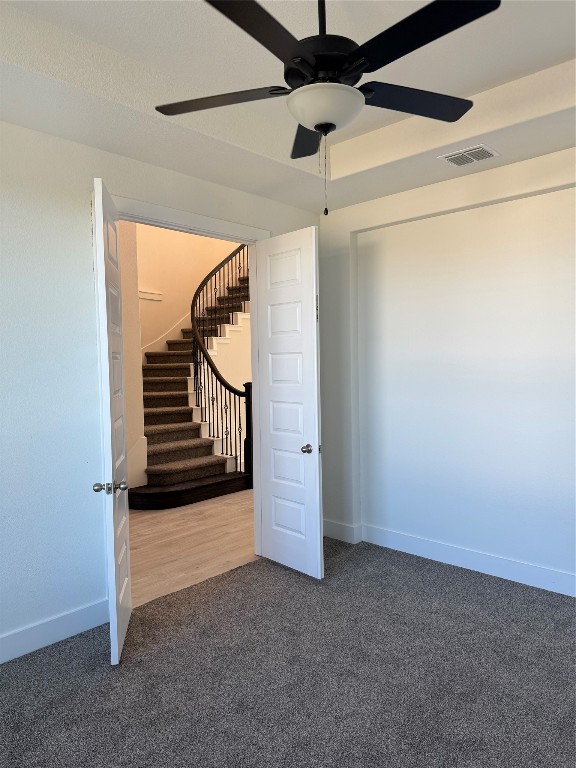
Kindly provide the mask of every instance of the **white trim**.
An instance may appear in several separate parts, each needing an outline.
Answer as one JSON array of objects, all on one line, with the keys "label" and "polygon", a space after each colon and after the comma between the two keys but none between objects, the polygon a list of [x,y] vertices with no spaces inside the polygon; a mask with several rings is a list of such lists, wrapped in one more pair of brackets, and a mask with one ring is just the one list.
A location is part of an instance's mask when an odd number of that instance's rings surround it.
[{"label": "white trim", "polygon": [[257,257],[255,245],[251,244],[248,249],[249,269],[249,287],[251,306],[251,321],[250,325],[251,335],[252,398],[253,396],[252,421],[253,447],[253,462],[252,467],[253,479],[254,531],[254,547],[256,555],[262,555],[262,509],[260,469],[261,461],[260,450],[261,442],[259,408],[254,408],[254,403],[260,403],[260,392],[258,376],[259,354],[258,316],[257,305],[258,298],[257,293]]},{"label": "white trim", "polygon": [[2,663],[68,638],[108,622],[108,600],[103,599],[57,615],[45,620],[18,629],[0,636],[0,663]]},{"label": "white trim", "polygon": [[184,232],[247,244],[270,237],[270,231],[201,215],[193,212],[174,209],[118,196],[112,196],[120,219]]},{"label": "white trim", "polygon": [[371,525],[362,525],[362,539],[367,542],[399,551],[517,582],[531,586],[571,596],[576,596],[576,575],[571,573],[478,551]]},{"label": "white trim", "polygon": [[360,433],[360,380],[359,351],[361,347],[359,332],[358,303],[358,234],[353,232],[350,236],[350,256],[348,262],[349,292],[349,335],[350,353],[350,432],[349,436],[351,479],[351,503],[352,521],[355,526],[361,526],[363,520],[362,509],[362,455],[363,445]]},{"label": "white trim", "polygon": [[324,518],[323,521],[324,535],[328,537],[352,544],[356,544],[362,541],[362,525],[352,525],[331,520]]}]

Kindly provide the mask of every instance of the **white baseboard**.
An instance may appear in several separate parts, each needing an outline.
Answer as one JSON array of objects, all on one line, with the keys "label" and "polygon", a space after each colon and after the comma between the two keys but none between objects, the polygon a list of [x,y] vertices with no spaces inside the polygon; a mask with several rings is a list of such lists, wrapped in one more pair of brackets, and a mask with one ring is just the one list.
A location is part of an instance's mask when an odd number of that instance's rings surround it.
[{"label": "white baseboard", "polygon": [[325,519],[323,521],[324,535],[348,543],[355,544],[362,541],[362,525],[352,525]]},{"label": "white baseboard", "polygon": [[362,539],[366,542],[434,560],[525,584],[531,586],[571,596],[576,596],[576,575],[568,572],[556,570],[525,562],[477,551],[370,525],[362,525]]},{"label": "white baseboard", "polygon": [[24,627],[0,636],[0,664],[60,641],[108,622],[108,600],[102,600],[53,617],[44,621]]}]

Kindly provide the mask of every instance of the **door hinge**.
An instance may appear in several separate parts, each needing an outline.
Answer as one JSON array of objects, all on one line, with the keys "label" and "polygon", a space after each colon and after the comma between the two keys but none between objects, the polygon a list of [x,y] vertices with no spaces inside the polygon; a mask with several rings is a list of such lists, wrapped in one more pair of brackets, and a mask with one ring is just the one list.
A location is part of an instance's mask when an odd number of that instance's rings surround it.
[{"label": "door hinge", "polygon": [[321,453],[322,447],[323,446],[319,445],[318,452]]},{"label": "door hinge", "polygon": [[320,296],[316,295],[316,317],[317,323],[319,320],[319,297]]}]

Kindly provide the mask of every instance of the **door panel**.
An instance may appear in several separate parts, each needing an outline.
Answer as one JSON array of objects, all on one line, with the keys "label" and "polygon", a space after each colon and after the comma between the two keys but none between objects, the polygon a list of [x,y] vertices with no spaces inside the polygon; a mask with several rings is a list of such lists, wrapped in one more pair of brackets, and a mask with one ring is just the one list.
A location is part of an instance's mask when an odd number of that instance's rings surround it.
[{"label": "door panel", "polygon": [[[255,263],[256,279],[256,307],[258,336],[257,417],[256,422],[259,426],[257,456],[260,487],[255,496],[261,519],[255,529],[261,531],[259,554],[318,578],[323,578],[322,515],[321,509],[317,303],[317,229],[311,228],[256,243]],[[302,448],[309,443],[311,453],[303,453]]]},{"label": "door panel", "polygon": [[111,664],[119,663],[131,612],[130,564],[128,501],[127,491],[118,489],[116,485],[127,482],[126,440],[123,363],[122,315],[120,269],[115,207],[100,178],[95,180],[94,199],[95,264],[98,300],[100,361],[103,425],[103,458],[105,481],[108,485],[105,497],[107,563],[111,650]]}]

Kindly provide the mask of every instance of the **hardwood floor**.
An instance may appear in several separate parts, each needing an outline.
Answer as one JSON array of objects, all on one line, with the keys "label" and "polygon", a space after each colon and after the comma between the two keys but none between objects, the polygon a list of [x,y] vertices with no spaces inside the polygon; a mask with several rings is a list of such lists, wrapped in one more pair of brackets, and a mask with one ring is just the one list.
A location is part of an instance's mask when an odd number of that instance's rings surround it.
[{"label": "hardwood floor", "polygon": [[136,607],[159,597],[179,590],[254,560],[253,505],[252,490],[245,490],[240,492],[169,510],[155,511],[130,511],[130,545],[133,607]]}]

